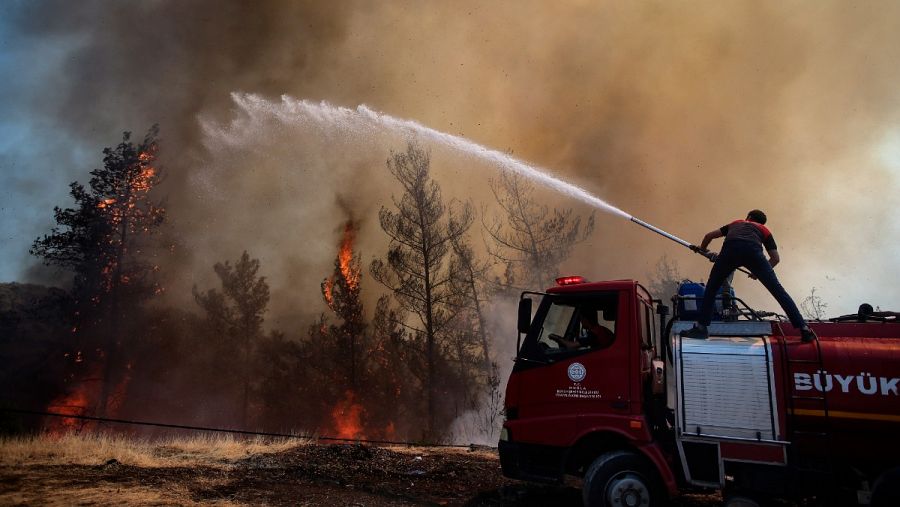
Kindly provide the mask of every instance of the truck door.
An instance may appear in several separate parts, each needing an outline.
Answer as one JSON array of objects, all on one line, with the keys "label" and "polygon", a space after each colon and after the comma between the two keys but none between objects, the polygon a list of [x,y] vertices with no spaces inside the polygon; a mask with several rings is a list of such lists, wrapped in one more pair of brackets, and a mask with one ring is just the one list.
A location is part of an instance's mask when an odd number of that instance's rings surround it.
[{"label": "truck door", "polygon": [[524,391],[519,392],[519,409],[521,417],[530,421],[528,428],[521,428],[520,437],[526,439],[532,436],[537,440],[553,445],[568,445],[577,429],[579,416],[586,414],[627,414],[629,410],[629,379],[628,340],[624,337],[625,319],[620,318],[622,305],[619,292],[602,292],[575,296],[547,295],[538,311],[532,328],[524,343],[514,370],[521,376],[519,384]]}]

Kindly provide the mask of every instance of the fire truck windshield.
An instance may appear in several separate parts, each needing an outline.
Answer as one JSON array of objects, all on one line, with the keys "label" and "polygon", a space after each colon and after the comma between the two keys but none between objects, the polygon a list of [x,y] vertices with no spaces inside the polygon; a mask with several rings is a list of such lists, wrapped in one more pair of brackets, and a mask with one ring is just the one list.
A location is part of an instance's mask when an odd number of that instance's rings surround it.
[{"label": "fire truck windshield", "polygon": [[546,296],[534,319],[541,322],[541,326],[533,326],[533,333],[527,337],[522,349],[523,357],[538,360],[551,359],[556,356],[573,355],[607,347],[615,340],[617,299],[616,293],[595,293],[576,298],[568,297]]}]

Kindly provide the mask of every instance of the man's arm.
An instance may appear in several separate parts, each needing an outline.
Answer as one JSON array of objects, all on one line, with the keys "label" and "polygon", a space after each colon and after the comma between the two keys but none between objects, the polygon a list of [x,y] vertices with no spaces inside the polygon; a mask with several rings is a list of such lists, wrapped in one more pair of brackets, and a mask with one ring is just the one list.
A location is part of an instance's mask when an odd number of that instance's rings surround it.
[{"label": "man's arm", "polygon": [[711,241],[724,236],[720,228],[715,230],[711,231],[705,235],[701,243],[700,248],[702,250],[706,250]]},{"label": "man's arm", "polygon": [[571,350],[572,349],[576,349],[581,346],[578,342],[574,340],[570,340],[556,335],[550,335],[549,338],[554,341],[562,348]]},{"label": "man's arm", "polygon": [[780,261],[780,256],[777,250],[778,249],[769,249],[771,250],[767,250],[767,252],[769,256],[769,260],[770,266],[774,268]]}]

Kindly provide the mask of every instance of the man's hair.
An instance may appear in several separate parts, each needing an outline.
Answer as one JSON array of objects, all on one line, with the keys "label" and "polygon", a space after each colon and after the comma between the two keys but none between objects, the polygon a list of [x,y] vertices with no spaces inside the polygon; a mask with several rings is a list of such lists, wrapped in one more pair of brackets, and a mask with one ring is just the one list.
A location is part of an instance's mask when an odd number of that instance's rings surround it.
[{"label": "man's hair", "polygon": [[755,222],[761,224],[766,224],[767,218],[764,212],[758,209],[753,210],[749,211],[747,216],[747,220]]},{"label": "man's hair", "polygon": [[597,314],[597,310],[592,308],[585,308],[580,311],[580,318],[594,324],[599,324],[598,316]]}]

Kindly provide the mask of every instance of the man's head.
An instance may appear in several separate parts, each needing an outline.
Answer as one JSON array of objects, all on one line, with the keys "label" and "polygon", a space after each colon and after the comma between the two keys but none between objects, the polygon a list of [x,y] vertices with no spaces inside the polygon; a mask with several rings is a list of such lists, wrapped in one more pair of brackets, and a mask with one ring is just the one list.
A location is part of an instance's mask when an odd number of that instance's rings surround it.
[{"label": "man's head", "polygon": [[764,212],[758,209],[755,209],[748,212],[747,219],[748,221],[752,221],[761,224],[766,224],[767,218]]}]

